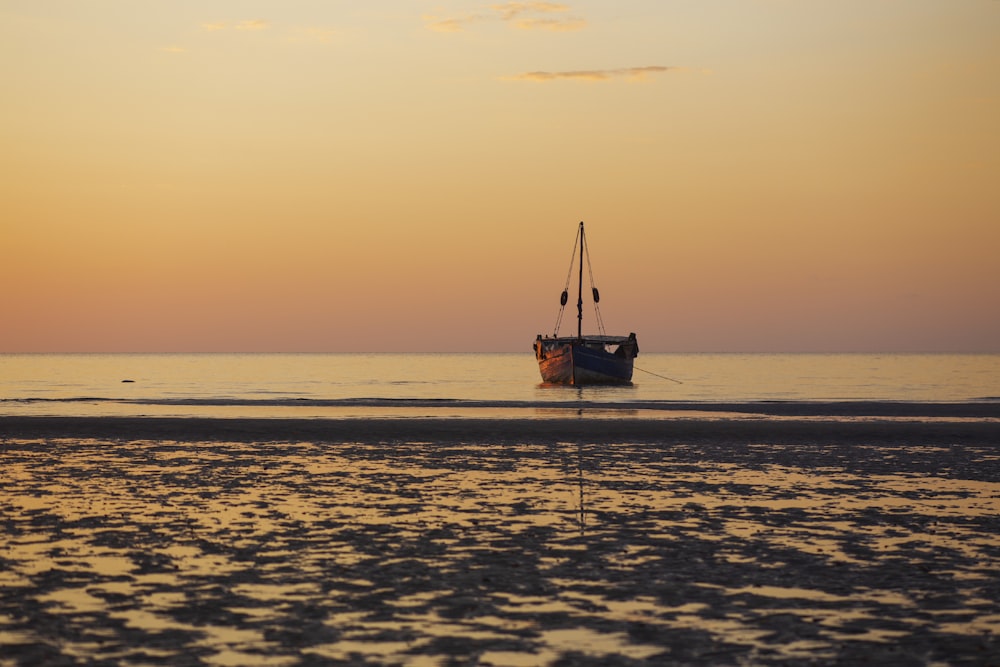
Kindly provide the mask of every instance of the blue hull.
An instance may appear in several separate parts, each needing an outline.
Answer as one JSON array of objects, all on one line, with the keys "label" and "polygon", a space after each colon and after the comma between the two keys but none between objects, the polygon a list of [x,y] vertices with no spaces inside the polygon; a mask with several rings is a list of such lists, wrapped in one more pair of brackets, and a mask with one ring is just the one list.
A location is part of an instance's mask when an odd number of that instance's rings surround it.
[{"label": "blue hull", "polygon": [[580,385],[591,384],[630,384],[633,371],[633,356],[612,353],[602,348],[596,348],[577,341],[554,342],[546,344],[541,352],[536,351],[541,375],[544,382],[554,384]]}]

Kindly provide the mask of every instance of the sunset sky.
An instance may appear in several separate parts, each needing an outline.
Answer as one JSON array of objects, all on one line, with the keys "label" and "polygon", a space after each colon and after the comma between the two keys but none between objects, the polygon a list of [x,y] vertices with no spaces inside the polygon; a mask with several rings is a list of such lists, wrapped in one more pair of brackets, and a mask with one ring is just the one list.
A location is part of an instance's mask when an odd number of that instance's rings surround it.
[{"label": "sunset sky", "polygon": [[608,333],[637,332],[643,351],[1000,351],[1000,3],[996,0],[649,0],[491,3],[408,0],[197,0],[0,0],[0,351],[525,351],[538,333],[552,333],[578,222],[584,220]]}]

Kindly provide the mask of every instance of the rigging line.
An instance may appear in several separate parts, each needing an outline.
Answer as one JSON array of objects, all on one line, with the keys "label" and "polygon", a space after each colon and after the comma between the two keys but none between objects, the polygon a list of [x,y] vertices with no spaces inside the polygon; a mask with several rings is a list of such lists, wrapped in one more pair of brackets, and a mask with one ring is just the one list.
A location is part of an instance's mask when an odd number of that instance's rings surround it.
[{"label": "rigging line", "polygon": [[571,255],[571,259],[567,276],[565,283],[564,290],[568,290],[569,288],[576,257],[576,253],[580,239],[580,235],[578,230],[575,239],[573,249]]},{"label": "rigging line", "polygon": [[[568,292],[575,262],[577,248],[580,241],[579,229],[576,234],[570,263],[563,292]],[[558,337],[565,308],[566,303],[561,303],[561,304],[554,329],[554,337]]]},{"label": "rigging line", "polygon": [[599,330],[602,335],[606,335],[606,332],[599,306],[595,301],[594,306],[596,318]]},{"label": "rigging line", "polygon": [[679,384],[683,384],[683,382],[679,380],[662,375],[634,366],[635,369],[654,376],[663,379]]},{"label": "rigging line", "polygon": [[592,270],[592,265],[591,260],[589,254],[589,246],[585,244],[585,250],[587,265],[591,288],[595,287],[594,286],[594,282]]},{"label": "rigging line", "polygon": [[[585,244],[584,247],[589,278],[592,294],[595,290],[595,284],[593,276],[591,260],[589,254],[589,244]],[[598,302],[594,299],[594,309],[599,330],[602,335],[606,335],[606,333]]]}]

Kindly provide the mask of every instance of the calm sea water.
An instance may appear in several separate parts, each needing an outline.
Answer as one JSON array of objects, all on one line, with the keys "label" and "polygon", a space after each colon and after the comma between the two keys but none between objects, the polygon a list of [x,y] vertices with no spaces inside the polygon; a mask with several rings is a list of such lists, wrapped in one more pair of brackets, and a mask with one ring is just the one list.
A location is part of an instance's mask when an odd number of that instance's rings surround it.
[{"label": "calm sea water", "polygon": [[[633,387],[543,387],[532,354],[390,354],[0,354],[0,414],[129,414],[299,416],[307,414],[369,415],[375,403],[384,415],[387,401],[402,415],[414,403],[436,402],[438,410],[464,414],[472,401],[524,407],[581,401],[607,403],[717,402],[849,400],[942,402],[1000,400],[1000,355],[830,354],[644,354],[638,358]],[[319,413],[315,402],[325,403]]]},{"label": "calm sea water", "polygon": [[[444,355],[0,355],[0,415],[390,416],[395,436],[370,435],[368,420],[333,429],[318,443],[280,422],[217,430],[219,438],[184,437],[184,419],[165,435],[142,426],[147,419],[112,421],[113,436],[13,436],[0,423],[0,665],[148,663],[231,665],[326,663],[413,665],[658,664],[994,664],[1000,652],[1000,607],[994,594],[1000,538],[1000,464],[993,446],[999,439],[1000,356],[836,355],[641,355],[639,368],[682,381],[682,385],[638,370],[632,388],[542,388],[531,353]],[[808,410],[787,430],[774,430],[782,415],[712,418],[709,403],[770,401],[992,401],[971,406],[985,417],[886,419],[860,432],[825,416],[807,429]],[[663,441],[619,439],[604,417],[628,419],[654,412],[708,415],[655,426]],[[447,437],[407,432],[423,416],[447,416]],[[498,428],[498,419],[464,429],[460,419],[486,411],[515,417]],[[578,423],[595,413],[603,419],[585,439]],[[669,428],[699,419],[719,421],[699,430]],[[838,440],[844,434],[876,434],[871,444]],[[862,409],[844,418],[867,428]]]}]

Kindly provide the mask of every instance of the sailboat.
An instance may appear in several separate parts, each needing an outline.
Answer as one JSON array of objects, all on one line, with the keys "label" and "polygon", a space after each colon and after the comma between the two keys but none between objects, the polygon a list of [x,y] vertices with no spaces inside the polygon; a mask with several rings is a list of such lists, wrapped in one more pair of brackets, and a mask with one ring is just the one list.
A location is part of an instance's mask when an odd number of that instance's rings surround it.
[{"label": "sailboat", "polygon": [[[634,358],[638,355],[638,344],[635,332],[625,336],[606,335],[598,304],[600,299],[599,290],[594,286],[583,222],[579,223],[566,284],[560,298],[560,308],[553,336],[537,335],[533,345],[543,383],[567,385],[610,384],[631,384]],[[563,314],[568,298],[569,286],[577,256],[579,248],[578,296],[577,302],[578,323],[576,336],[558,336]],[[595,312],[600,334],[583,335],[583,268],[586,257]]]}]

